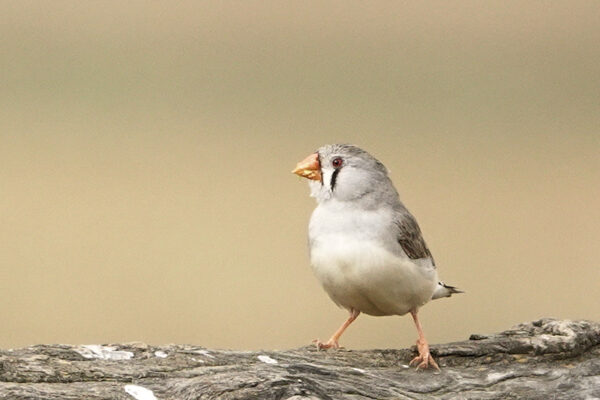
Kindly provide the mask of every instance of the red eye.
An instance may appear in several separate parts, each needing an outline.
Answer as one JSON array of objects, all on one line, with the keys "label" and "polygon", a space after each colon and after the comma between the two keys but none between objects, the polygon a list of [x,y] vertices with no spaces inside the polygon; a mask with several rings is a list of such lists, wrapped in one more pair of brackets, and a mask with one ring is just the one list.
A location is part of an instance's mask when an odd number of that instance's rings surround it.
[{"label": "red eye", "polygon": [[343,159],[341,157],[337,157],[332,160],[332,166],[335,168],[340,168],[343,164]]}]

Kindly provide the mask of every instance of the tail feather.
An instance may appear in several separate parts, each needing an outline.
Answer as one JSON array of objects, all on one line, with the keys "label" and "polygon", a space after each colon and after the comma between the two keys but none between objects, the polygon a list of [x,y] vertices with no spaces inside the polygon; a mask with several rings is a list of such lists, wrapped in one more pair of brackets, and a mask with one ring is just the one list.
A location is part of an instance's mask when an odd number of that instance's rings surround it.
[{"label": "tail feather", "polygon": [[450,297],[452,294],[465,293],[453,286],[447,285],[444,283],[440,281],[437,286],[432,296],[432,300],[445,297]]}]

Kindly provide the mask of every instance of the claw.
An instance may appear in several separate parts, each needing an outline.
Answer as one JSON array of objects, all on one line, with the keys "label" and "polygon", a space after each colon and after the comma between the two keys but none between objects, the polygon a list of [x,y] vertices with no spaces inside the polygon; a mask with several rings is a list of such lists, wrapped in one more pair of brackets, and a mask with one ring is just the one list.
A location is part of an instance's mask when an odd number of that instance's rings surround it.
[{"label": "claw", "polygon": [[329,341],[324,343],[319,340],[320,339],[316,339],[311,342],[315,343],[317,350],[320,350],[332,348],[336,349],[340,348],[338,341],[330,339]]},{"label": "claw", "polygon": [[312,341],[315,343],[318,350],[332,348],[336,349],[340,348],[338,340],[345,330],[358,316],[361,312],[354,309],[350,309],[350,314],[348,318],[326,343],[321,342],[318,338]]},{"label": "claw", "polygon": [[428,343],[424,340],[417,340],[417,347],[419,355],[414,358],[410,361],[409,365],[412,366],[416,363],[416,370],[425,369],[433,367],[439,371],[441,371],[437,363],[431,355],[429,349]]},{"label": "claw", "polygon": [[426,369],[430,367],[430,366],[435,368],[436,370],[440,371],[440,369],[437,363],[429,353],[425,355],[420,355],[412,359],[409,364],[410,366],[414,366],[414,364],[416,364],[416,368],[414,368],[418,371],[422,369]]},{"label": "claw", "polygon": [[431,366],[440,371],[440,369],[438,365],[431,355],[429,350],[429,346],[425,337],[420,323],[417,314],[417,310],[413,310],[411,313],[415,323],[419,337],[416,343],[419,355],[412,360],[409,365],[417,364],[416,369],[417,370],[429,368]]}]

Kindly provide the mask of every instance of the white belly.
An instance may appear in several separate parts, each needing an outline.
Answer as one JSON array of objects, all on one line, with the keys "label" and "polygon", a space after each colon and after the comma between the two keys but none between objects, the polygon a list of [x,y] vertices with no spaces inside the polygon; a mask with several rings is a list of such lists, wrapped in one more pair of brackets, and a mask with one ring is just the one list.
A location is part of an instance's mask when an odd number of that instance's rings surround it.
[{"label": "white belly", "polygon": [[367,314],[379,316],[384,315],[402,315],[421,306],[430,300],[438,281],[436,269],[428,259],[415,260],[395,255],[371,241],[364,238],[357,239],[356,235],[346,235],[337,233],[321,235],[314,242],[311,251],[311,264],[315,274],[333,301],[340,306],[349,309],[355,309]]}]

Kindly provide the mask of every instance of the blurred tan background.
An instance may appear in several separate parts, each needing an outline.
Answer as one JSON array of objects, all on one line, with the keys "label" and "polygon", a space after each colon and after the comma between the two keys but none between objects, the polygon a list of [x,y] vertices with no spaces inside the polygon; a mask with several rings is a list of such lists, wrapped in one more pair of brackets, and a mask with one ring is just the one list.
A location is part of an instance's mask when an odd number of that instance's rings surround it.
[{"label": "blurred tan background", "polygon": [[[596,1],[551,2],[463,1],[450,2],[184,2],[2,2],[0,6],[0,348],[45,342],[100,343],[122,341],[175,342],[236,349],[280,349],[306,345],[314,338],[327,339],[346,317],[320,288],[309,267],[306,240],[308,218],[314,206],[305,182],[289,173],[295,163],[324,143],[351,142],[366,148],[387,165],[406,205],[417,217],[445,281],[466,290],[467,294],[430,303],[420,314],[431,343],[464,339],[471,333],[494,332],[539,317],[600,319],[599,285],[600,281],[600,4]],[[398,348],[412,345],[417,336],[409,317],[363,317],[343,336],[342,345],[353,348]]]}]

